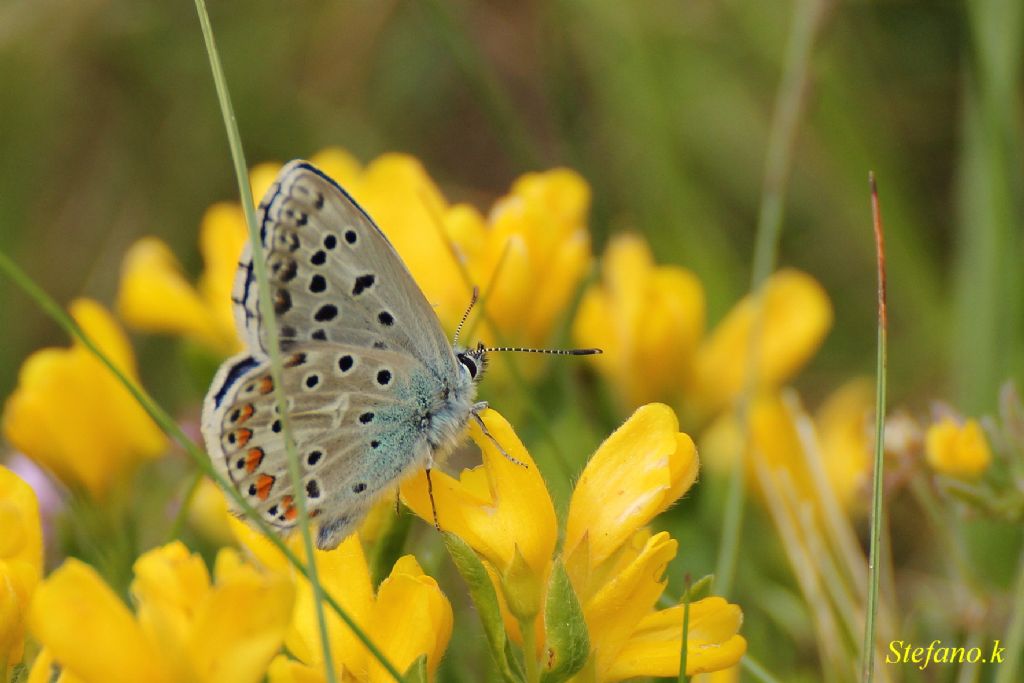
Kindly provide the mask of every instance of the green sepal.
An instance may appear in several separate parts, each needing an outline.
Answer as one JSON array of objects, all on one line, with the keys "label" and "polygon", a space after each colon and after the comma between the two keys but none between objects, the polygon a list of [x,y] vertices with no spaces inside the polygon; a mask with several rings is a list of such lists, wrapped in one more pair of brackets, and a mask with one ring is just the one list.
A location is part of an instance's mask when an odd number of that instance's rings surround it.
[{"label": "green sepal", "polygon": [[541,683],[558,683],[566,680],[581,669],[587,661],[589,654],[589,636],[582,609],[560,557],[554,562],[548,587],[544,616],[546,636],[544,660],[544,669],[541,676]]},{"label": "green sepal", "polygon": [[534,619],[542,608],[542,583],[536,572],[528,563],[516,544],[512,560],[501,575],[501,583],[506,605],[510,613],[521,622]]},{"label": "green sepal", "polygon": [[710,596],[715,578],[714,574],[708,574],[694,582],[690,586],[679,599],[680,603],[688,602],[692,603]]},{"label": "green sepal", "polygon": [[517,675],[513,672],[507,653],[509,643],[494,586],[481,560],[468,544],[453,533],[443,532],[445,544],[455,566],[467,584],[470,594],[481,620],[493,659],[504,681],[508,683],[520,683],[523,679],[522,675]]},{"label": "green sepal", "polygon": [[427,655],[423,654],[414,661],[406,671],[403,676],[404,683],[429,683],[429,676],[427,664]]},{"label": "green sepal", "polygon": [[12,667],[10,678],[10,683],[24,683],[28,680],[30,672],[28,666],[23,663],[18,663]]}]

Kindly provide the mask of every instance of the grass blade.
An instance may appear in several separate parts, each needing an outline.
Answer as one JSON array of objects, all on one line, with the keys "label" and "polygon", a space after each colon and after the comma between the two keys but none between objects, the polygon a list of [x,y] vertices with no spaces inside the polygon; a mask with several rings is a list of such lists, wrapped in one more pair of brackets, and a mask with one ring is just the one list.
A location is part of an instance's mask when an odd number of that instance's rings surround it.
[{"label": "grass blade", "polygon": [[[809,80],[811,57],[818,29],[822,23],[828,3],[824,0],[799,0],[795,5],[786,51],[784,69],[778,92],[769,136],[751,274],[751,291],[755,298],[755,321],[752,327],[747,360],[746,385],[737,410],[744,433],[741,443],[748,444],[750,440],[749,408],[756,391],[759,359],[757,355],[763,319],[763,285],[775,268],[783,215],[785,194],[802,107]],[[744,513],[746,490],[745,453],[741,453],[738,463],[731,474],[724,515],[722,536],[715,575],[721,595],[728,595],[734,577]]]},{"label": "grass blade", "polygon": [[886,277],[884,236],[876,183],[873,171],[870,176],[872,215],[877,254],[878,276],[878,323],[877,338],[875,444],[869,558],[869,578],[864,637],[862,643],[862,657],[861,680],[867,683],[874,679],[875,632],[875,622],[878,606],[878,591],[881,565],[879,559],[883,506],[882,490],[884,459],[884,438],[886,403],[887,357],[887,331],[888,325],[886,299]]}]

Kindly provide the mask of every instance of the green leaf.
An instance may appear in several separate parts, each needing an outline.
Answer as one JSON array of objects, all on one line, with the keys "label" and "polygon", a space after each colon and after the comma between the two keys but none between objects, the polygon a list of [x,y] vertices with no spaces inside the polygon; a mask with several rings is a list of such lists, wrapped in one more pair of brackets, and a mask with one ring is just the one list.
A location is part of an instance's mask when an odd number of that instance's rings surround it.
[{"label": "green leaf", "polygon": [[558,683],[566,680],[581,669],[586,662],[589,654],[589,637],[582,609],[561,559],[556,559],[549,583],[544,617],[546,634],[545,653],[545,664],[541,679],[542,683]]},{"label": "green leaf", "polygon": [[714,580],[714,574],[708,574],[690,585],[688,590],[680,597],[679,602],[695,602],[710,596]]},{"label": "green leaf", "polygon": [[427,655],[423,654],[412,663],[403,676],[404,683],[429,683],[429,677],[427,663]]},{"label": "green leaf", "polygon": [[507,654],[508,642],[496,592],[489,576],[482,562],[470,546],[454,534],[444,532],[445,544],[455,566],[466,582],[471,596],[481,620],[492,656],[504,681],[511,683],[520,683],[523,679],[521,674],[517,675],[513,671]]},{"label": "green leaf", "polygon": [[14,666],[11,672],[10,683],[25,683],[28,679],[29,673],[29,669],[24,663],[19,663]]}]

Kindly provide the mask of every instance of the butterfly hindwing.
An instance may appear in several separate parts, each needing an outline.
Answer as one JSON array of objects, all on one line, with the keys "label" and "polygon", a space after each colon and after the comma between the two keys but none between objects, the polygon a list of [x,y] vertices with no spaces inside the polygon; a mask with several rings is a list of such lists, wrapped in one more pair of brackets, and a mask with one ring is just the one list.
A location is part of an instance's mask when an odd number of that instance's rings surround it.
[{"label": "butterfly hindwing", "polygon": [[[308,341],[326,341],[404,351],[431,367],[453,368],[455,360],[436,315],[391,244],[366,213],[340,187],[307,162],[293,161],[284,167],[260,206],[258,218],[281,344]],[[266,349],[267,339],[257,304],[257,289],[250,251],[247,246],[235,283],[236,322],[252,348]]]},{"label": "butterfly hindwing", "polygon": [[[295,344],[283,354],[283,389],[287,398],[290,426],[296,446],[308,508],[318,528],[318,545],[324,549],[335,546],[350,532],[376,498],[415,467],[422,466],[431,453],[417,421],[426,395],[413,385],[424,384],[429,373],[418,361],[403,353],[328,342]],[[284,531],[295,525],[297,513],[268,359],[260,355],[241,354],[223,364],[204,407],[203,430],[213,462],[266,521]]]}]

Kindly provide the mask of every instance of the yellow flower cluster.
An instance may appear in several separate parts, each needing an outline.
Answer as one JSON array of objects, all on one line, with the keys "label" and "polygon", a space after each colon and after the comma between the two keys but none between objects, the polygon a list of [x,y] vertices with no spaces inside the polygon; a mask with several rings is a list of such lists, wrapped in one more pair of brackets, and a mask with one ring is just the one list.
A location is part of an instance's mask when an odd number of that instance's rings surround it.
[{"label": "yellow flower cluster", "polygon": [[[385,154],[363,167],[351,154],[329,147],[309,159],[348,190],[384,230],[450,333],[470,301],[473,285],[480,286],[483,297],[481,309],[487,317],[479,331],[489,342],[544,345],[591,263],[587,217],[590,189],[576,173],[563,169],[525,175],[515,182],[509,194],[498,200],[487,218],[470,205],[450,204],[417,159],[404,154]],[[130,249],[124,261],[119,300],[120,313],[131,326],[145,331],[181,334],[225,356],[238,345],[232,322],[230,294],[238,258],[247,235],[242,211],[237,204],[223,203],[209,208],[200,228],[200,247],[205,267],[197,289],[190,286],[166,245],[154,238],[144,238]],[[256,199],[265,193],[280,166],[264,163],[254,168],[250,179]]]},{"label": "yellow flower cluster", "polygon": [[[17,387],[6,403],[3,416],[3,432],[9,442],[51,472],[70,487],[84,490],[96,499],[102,498],[140,462],[161,455],[167,445],[164,436],[127,390],[92,353],[76,340],[69,349],[46,348],[33,353],[22,366]],[[97,302],[81,298],[70,305],[71,315],[89,338],[129,377],[138,382],[134,356],[129,341],[111,315]]]},{"label": "yellow flower cluster", "polygon": [[[561,555],[555,556],[558,527],[553,505],[536,465],[507,422],[492,410],[482,416],[493,441],[477,425],[471,426],[470,436],[483,452],[484,465],[463,472],[457,480],[438,471],[434,475],[434,501],[441,528],[460,537],[482,557],[498,593],[508,632],[523,641],[525,633],[535,633],[536,642],[523,644],[528,656],[544,653],[543,667],[552,668],[563,654],[554,647],[548,594],[560,567],[567,573],[586,625],[590,655],[573,681],[615,681],[640,675],[678,676],[683,607],[658,610],[655,606],[665,587],[664,574],[679,545],[665,532],[653,534],[645,526],[686,492],[695,480],[699,464],[691,438],[679,432],[676,417],[666,405],[654,404],[642,407],[600,447],[588,463],[572,495]],[[692,603],[688,646],[688,674],[724,668],[740,660],[747,643],[737,632],[743,617],[738,607],[715,597]],[[431,521],[433,513],[423,474],[402,485],[402,497],[420,517]],[[501,453],[497,443],[523,466],[512,462]]]},{"label": "yellow flower cluster", "polygon": [[819,492],[836,499],[843,508],[853,511],[866,511],[865,502],[871,468],[870,424],[874,411],[874,392],[870,381],[856,379],[842,386],[826,399],[812,421],[807,419],[806,426],[812,429],[800,434],[800,421],[806,418],[801,408],[792,404],[797,398],[792,392],[788,401],[781,392],[760,393],[749,407],[749,440],[744,447],[744,429],[736,413],[730,412],[717,417],[702,434],[701,446],[711,470],[721,472],[733,467],[739,454],[746,452],[749,481],[757,482],[754,470],[758,462],[774,472],[785,472],[804,499],[814,499],[819,486],[807,464],[812,460],[820,464],[828,487],[828,492]]},{"label": "yellow flower cluster", "polygon": [[36,498],[30,487],[10,470],[0,466],[0,538],[0,671],[21,660],[22,656],[26,616],[30,599],[41,577],[43,558],[41,529]]},{"label": "yellow flower cluster", "polygon": [[28,625],[44,649],[33,666],[32,680],[49,680],[55,666],[65,672],[62,681],[118,681],[256,683],[262,680],[270,662],[282,645],[293,603],[293,585],[282,576],[260,571],[241,561],[235,550],[223,549],[217,556],[213,582],[201,557],[190,553],[179,541],[143,554],[135,563],[135,579],[130,588],[137,608],[133,614],[90,566],[70,558],[40,585],[31,606]]},{"label": "yellow flower cluster", "polygon": [[[426,656],[428,673],[432,679],[451,636],[454,621],[451,606],[434,579],[426,575],[412,555],[403,556],[395,564],[390,574],[375,591],[359,534],[352,534],[334,551],[316,551],[316,561],[322,588],[337,601],[360,626],[388,660],[400,671],[405,672],[422,656]],[[263,537],[239,520],[232,518],[232,528],[242,543],[267,567],[292,577],[297,586],[297,600],[284,643],[294,658],[278,655],[270,665],[269,678],[272,683],[311,683],[324,681],[323,659],[312,591],[309,582],[293,572],[281,553]],[[380,683],[394,680],[336,614],[327,612],[329,643],[333,661],[339,664],[341,680]],[[294,549],[300,548],[300,538],[289,541]]]},{"label": "yellow flower cluster", "polygon": [[624,403],[629,407],[653,400],[682,401],[687,417],[698,424],[730,407],[743,390],[748,366],[749,347],[757,324],[757,387],[763,391],[778,387],[794,374],[816,351],[832,323],[832,307],[822,287],[812,277],[795,270],[782,270],[769,278],[761,295],[762,313],[758,321],[756,297],[747,295],[706,335],[704,290],[693,272],[678,266],[656,266],[647,244],[638,236],[626,235],[612,239],[602,259],[602,280],[585,291],[573,328],[575,342],[581,346],[601,346],[605,354],[591,357],[596,368],[620,391]]}]

